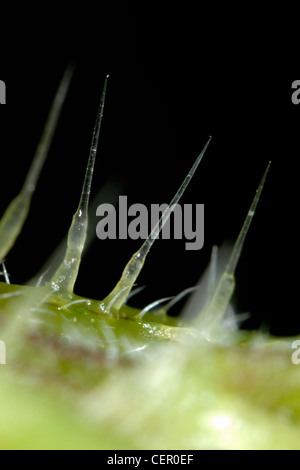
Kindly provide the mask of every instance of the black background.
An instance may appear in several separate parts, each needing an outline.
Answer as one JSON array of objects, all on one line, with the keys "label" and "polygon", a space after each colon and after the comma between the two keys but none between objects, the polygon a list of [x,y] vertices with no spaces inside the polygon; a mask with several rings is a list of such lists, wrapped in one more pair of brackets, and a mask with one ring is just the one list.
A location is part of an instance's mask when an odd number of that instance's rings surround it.
[{"label": "black background", "polygon": [[[163,7],[150,3],[123,2],[109,6],[99,2],[92,5],[73,4],[66,10],[53,4],[30,10],[28,4],[6,13],[2,17],[0,79],[6,82],[8,103],[0,108],[1,212],[19,191],[33,156],[58,83],[67,64],[75,63],[75,73],[56,134],[32,204],[32,209],[21,236],[5,262],[13,283],[23,283],[36,275],[65,234],[77,207],[91,140],[94,121],[105,75],[110,74],[106,103],[93,187],[93,196],[108,181],[121,181],[121,194],[127,195],[129,204],[137,202],[145,204],[169,202],[210,135],[213,141],[181,203],[205,203],[205,246],[198,252],[186,251],[184,241],[157,241],[137,282],[148,287],[131,304],[142,307],[158,298],[174,295],[187,287],[195,285],[208,262],[212,246],[236,238],[268,161],[272,159],[272,166],[236,272],[237,285],[234,302],[238,312],[250,311],[252,316],[245,326],[249,328],[264,328],[278,335],[299,334],[298,283],[298,168],[300,107],[291,103],[291,83],[297,79],[292,37],[283,37],[284,16],[251,10],[245,5],[243,12],[213,5],[210,11],[201,4],[182,7],[166,3]],[[140,245],[140,241],[100,241],[95,238],[83,261],[75,293],[95,298],[103,298],[115,285],[127,261]],[[288,18],[289,32],[293,31],[293,19]]]}]

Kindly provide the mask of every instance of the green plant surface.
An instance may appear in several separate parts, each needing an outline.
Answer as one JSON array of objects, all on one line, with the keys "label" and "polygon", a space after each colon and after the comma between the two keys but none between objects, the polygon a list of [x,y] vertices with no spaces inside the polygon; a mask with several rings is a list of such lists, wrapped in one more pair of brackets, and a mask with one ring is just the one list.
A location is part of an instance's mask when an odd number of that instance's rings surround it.
[{"label": "green plant surface", "polygon": [[[136,322],[118,319],[114,322],[107,320],[97,322],[97,332],[91,332],[82,310],[75,307],[73,312],[66,313],[64,322],[54,317],[56,325],[43,325],[38,330],[29,325],[14,325],[14,356],[9,358],[9,367],[1,369],[0,400],[1,417],[0,440],[2,449],[77,449],[168,449],[211,449],[215,448],[226,449],[299,449],[300,436],[299,371],[291,361],[289,340],[273,340],[253,334],[240,333],[229,337],[221,344],[213,344],[199,338],[195,330],[190,336],[184,331],[174,337],[161,331],[158,342],[152,331],[161,327],[159,323],[147,323],[147,334]],[[77,329],[69,326],[75,312],[78,316]],[[107,336],[106,329],[111,335],[103,345],[96,339]],[[49,311],[60,315],[53,303]]]}]

